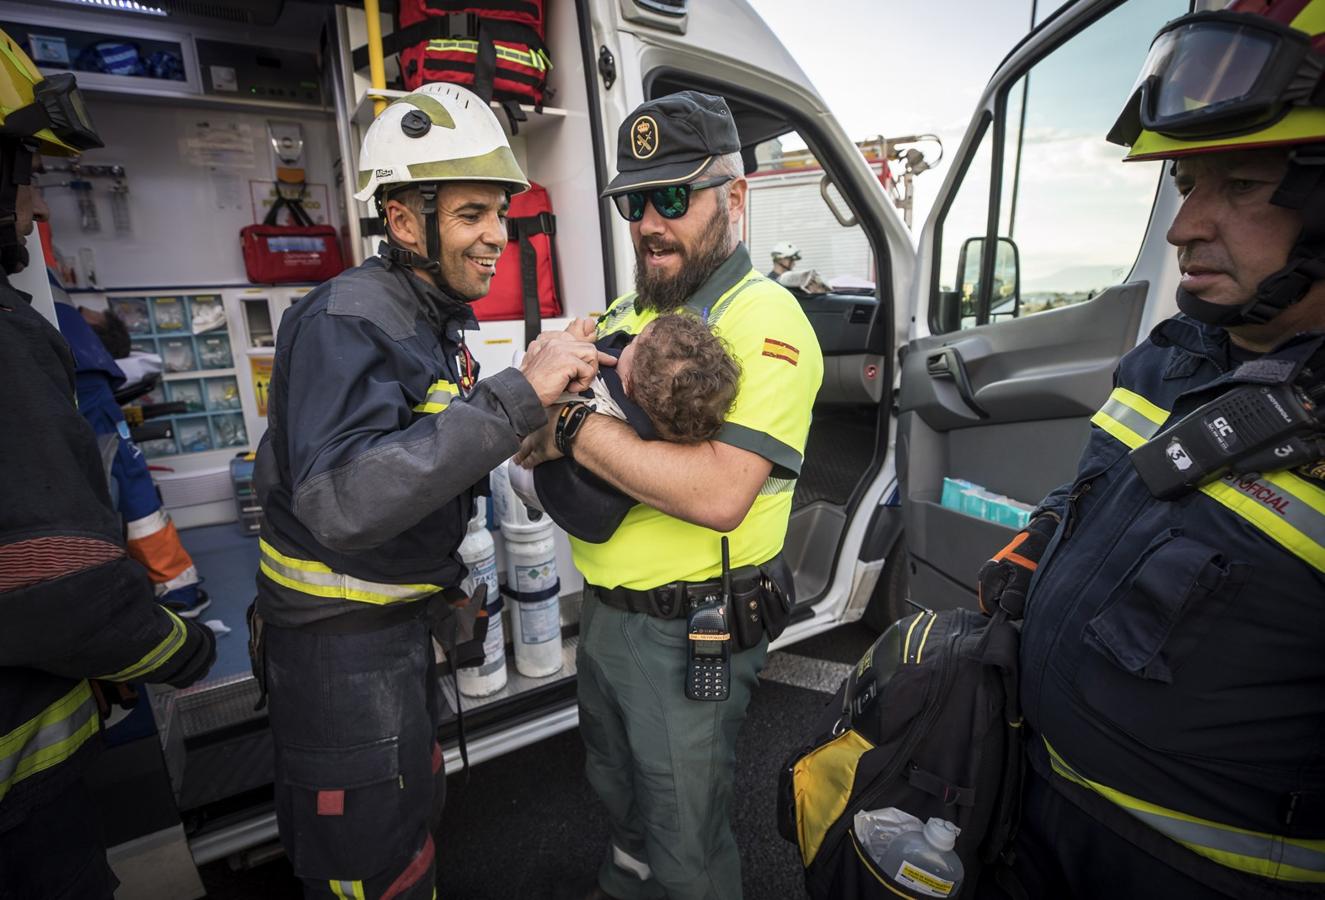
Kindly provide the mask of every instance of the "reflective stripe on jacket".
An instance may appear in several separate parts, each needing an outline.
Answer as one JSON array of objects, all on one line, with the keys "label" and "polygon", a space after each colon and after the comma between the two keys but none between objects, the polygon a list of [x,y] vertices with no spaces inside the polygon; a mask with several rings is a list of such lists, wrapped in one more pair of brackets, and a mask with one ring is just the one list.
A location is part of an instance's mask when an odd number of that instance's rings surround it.
[{"label": "reflective stripe on jacket", "polygon": [[1303,472],[1285,471],[1219,480],[1173,502],[1152,498],[1128,458],[1129,451],[1236,383],[1264,379],[1267,371],[1287,371],[1318,345],[1321,338],[1307,335],[1241,367],[1231,356],[1226,333],[1180,316],[1162,323],[1118,365],[1114,390],[1097,412],[1075,481],[1053,493],[1041,504],[1064,519],[1032,585],[1022,639],[1022,691],[1027,721],[1054,751],[1032,744],[1032,761],[1042,773],[1089,787],[1169,838],[1224,866],[1261,877],[1294,882],[1325,882],[1325,567],[1325,485]]}]

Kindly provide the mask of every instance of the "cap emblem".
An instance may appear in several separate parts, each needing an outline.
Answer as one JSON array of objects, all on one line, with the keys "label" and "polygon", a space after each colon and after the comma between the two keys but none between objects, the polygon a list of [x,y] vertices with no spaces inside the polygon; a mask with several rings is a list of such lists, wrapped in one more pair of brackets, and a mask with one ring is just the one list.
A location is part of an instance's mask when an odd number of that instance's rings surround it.
[{"label": "cap emblem", "polygon": [[650,158],[656,152],[658,145],[658,125],[651,116],[643,115],[636,120],[631,129],[631,150],[636,159],[643,160]]}]

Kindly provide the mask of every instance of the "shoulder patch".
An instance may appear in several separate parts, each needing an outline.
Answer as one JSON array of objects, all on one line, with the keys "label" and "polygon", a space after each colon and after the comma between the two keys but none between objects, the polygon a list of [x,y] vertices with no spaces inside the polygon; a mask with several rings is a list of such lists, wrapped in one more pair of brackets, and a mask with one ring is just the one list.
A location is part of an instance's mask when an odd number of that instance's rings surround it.
[{"label": "shoulder patch", "polygon": [[800,352],[798,348],[786,342],[766,337],[763,343],[762,356],[783,360],[794,366],[798,365]]}]

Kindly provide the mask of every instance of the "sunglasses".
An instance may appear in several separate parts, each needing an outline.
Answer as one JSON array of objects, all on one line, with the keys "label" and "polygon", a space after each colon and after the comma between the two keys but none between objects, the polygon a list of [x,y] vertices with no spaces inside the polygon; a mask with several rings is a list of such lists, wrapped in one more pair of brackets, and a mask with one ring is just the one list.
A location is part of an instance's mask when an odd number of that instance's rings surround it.
[{"label": "sunglasses", "polygon": [[634,191],[613,196],[613,199],[622,217],[631,222],[640,222],[645,214],[646,203],[650,202],[661,217],[670,220],[676,220],[687,214],[692,194],[696,191],[719,186],[733,180],[733,176],[722,176],[690,183],[665,186],[646,191]]}]

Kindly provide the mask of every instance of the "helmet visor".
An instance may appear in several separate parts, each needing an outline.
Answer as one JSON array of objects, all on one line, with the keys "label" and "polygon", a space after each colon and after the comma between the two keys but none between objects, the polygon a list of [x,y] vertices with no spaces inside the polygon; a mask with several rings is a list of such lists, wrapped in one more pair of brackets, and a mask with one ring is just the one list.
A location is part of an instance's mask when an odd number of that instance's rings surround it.
[{"label": "helmet visor", "polygon": [[1257,16],[1223,12],[1204,12],[1178,18],[1165,27],[1155,39],[1127,106],[1109,134],[1110,141],[1131,146],[1143,128],[1176,139],[1218,138],[1254,131],[1282,117],[1294,103],[1308,101],[1325,63],[1325,59],[1311,51],[1310,41],[1304,33]]}]

